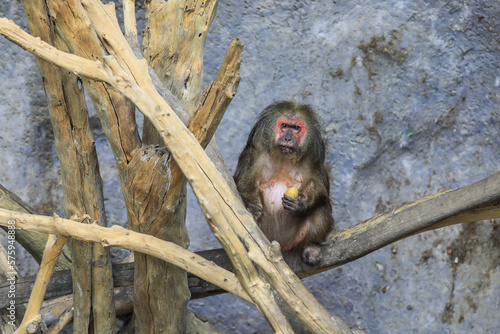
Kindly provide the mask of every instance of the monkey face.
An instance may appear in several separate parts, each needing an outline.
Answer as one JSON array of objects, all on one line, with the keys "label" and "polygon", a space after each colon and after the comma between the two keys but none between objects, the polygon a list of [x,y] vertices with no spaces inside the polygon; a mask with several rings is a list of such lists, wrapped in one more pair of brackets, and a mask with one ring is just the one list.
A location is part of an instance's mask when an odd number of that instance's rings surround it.
[{"label": "monkey face", "polygon": [[300,117],[298,117],[291,115],[290,115],[279,118],[276,124],[276,135],[275,142],[278,149],[285,156],[294,154],[300,148],[307,130],[305,124]]}]

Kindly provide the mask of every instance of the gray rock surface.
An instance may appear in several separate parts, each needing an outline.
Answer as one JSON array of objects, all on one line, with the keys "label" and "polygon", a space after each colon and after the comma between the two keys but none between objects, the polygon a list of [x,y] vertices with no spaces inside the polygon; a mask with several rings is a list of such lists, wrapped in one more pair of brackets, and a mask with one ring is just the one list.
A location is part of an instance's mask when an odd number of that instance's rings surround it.
[{"label": "gray rock surface", "polygon": [[[238,37],[245,43],[241,85],[217,132],[217,140],[230,169],[234,171],[237,159],[256,116],[265,106],[276,100],[287,99],[310,104],[322,115],[329,142],[328,162],[331,166],[334,213],[338,228],[343,228],[442,189],[452,189],[472,183],[500,170],[500,98],[498,94],[500,83],[500,4],[496,1],[285,1],[255,0],[251,1],[222,1],[208,38],[205,56],[205,82],[214,79],[231,39]],[[371,333],[500,333],[500,238],[498,222],[482,222],[429,232],[396,243],[340,268],[306,279],[306,285],[328,309],[352,326],[361,324]],[[44,214],[62,213],[62,198],[57,156],[41,83],[33,56],[0,37],[0,171],[0,182]],[[256,309],[229,294],[189,302],[189,306],[229,333],[267,333],[272,331]],[[110,224],[125,222],[125,212],[111,154],[98,123],[94,121]],[[193,250],[219,247],[198,210],[196,200],[191,195],[188,205],[188,226]],[[26,26],[21,4],[13,1],[0,4],[0,14]],[[37,268],[27,265],[28,259],[21,258],[17,263],[26,275]]]}]

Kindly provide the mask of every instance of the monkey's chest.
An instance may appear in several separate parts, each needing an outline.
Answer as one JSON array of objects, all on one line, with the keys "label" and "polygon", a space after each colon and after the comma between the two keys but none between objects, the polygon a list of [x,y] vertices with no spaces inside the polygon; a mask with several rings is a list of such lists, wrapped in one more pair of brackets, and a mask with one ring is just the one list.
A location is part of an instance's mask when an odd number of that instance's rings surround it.
[{"label": "monkey's chest", "polygon": [[264,233],[270,241],[275,240],[279,242],[284,249],[294,240],[301,221],[299,217],[286,212],[283,208],[282,199],[287,189],[292,186],[300,188],[300,182],[292,182],[279,180],[266,183],[261,185],[260,191],[262,206],[262,215],[259,220],[260,225]]},{"label": "monkey's chest", "polygon": [[282,209],[282,199],[283,195],[290,186],[284,182],[274,182],[261,189],[262,189],[262,198],[263,206],[269,215],[271,213],[276,213]]},{"label": "monkey's chest", "polygon": [[287,189],[291,187],[295,187],[300,188],[301,182],[298,180],[290,178],[277,178],[261,184],[259,185],[261,193],[261,201],[263,205],[264,213],[267,213],[269,215],[273,215],[280,214],[284,212],[282,203],[282,199]]}]

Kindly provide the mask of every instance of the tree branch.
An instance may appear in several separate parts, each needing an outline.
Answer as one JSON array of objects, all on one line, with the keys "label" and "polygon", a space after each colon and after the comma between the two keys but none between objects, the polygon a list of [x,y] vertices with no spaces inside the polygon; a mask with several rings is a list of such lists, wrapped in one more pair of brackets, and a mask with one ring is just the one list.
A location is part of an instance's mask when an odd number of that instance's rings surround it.
[{"label": "tree branch", "polygon": [[[450,225],[460,223],[500,217],[500,171],[482,180],[459,189],[442,192],[420,199],[390,212],[380,215],[347,229],[334,233],[329,238],[334,241],[324,254],[329,265],[326,269],[352,261],[389,244],[415,234]],[[356,242],[356,246],[352,243]]]},{"label": "tree branch", "polygon": [[[398,240],[431,230],[457,224],[500,218],[500,188],[490,193],[483,192],[484,186],[484,180],[478,182],[456,190],[443,192],[423,198],[380,216],[381,220],[375,225],[371,223],[375,218],[333,233],[330,237],[330,242],[321,245],[323,254],[342,254],[342,249],[356,250],[363,242],[360,231],[380,232],[380,224],[386,223],[390,213],[401,212],[406,208],[413,207],[419,210],[429,210],[443,217],[453,212],[453,216],[446,218],[416,232],[401,236],[396,236],[397,230],[388,232],[394,236],[390,238]],[[325,257],[318,265],[313,266],[305,265],[301,259],[301,254],[292,251],[284,254],[285,260],[299,277],[307,277],[339,266],[353,261],[358,258],[357,252],[349,251],[345,257],[341,258],[330,256]],[[53,298],[71,293],[70,271],[62,271],[56,273],[48,287],[46,298]],[[194,276],[189,276],[192,298],[200,298],[225,292],[222,289]],[[114,264],[113,268],[115,287],[133,284],[133,264]],[[227,270],[233,270],[229,257],[222,249],[206,250],[196,254],[215,264]],[[30,286],[34,280],[34,276],[19,279],[16,283],[16,303],[25,303],[28,299]],[[465,203],[471,195],[480,191],[480,197],[473,206],[465,210],[463,206],[455,199],[462,198]],[[0,308],[6,307],[8,303],[7,292],[9,287],[0,282]],[[449,197],[451,204],[445,207],[439,205],[435,200],[441,196]],[[500,181],[500,172],[485,179],[489,183],[495,184]],[[400,225],[398,216],[392,216],[393,227]],[[368,249],[368,253],[378,250],[377,248]],[[342,241],[345,245],[339,245],[336,241]],[[391,242],[387,242],[382,247],[388,246]],[[422,225],[428,225],[423,220]]]},{"label": "tree branch", "polygon": [[210,82],[205,88],[202,93],[195,110],[188,123],[188,128],[193,134],[203,148],[206,147],[212,138],[222,118],[227,107],[236,93],[240,79],[239,71],[243,52],[243,44],[239,39],[235,39],[231,43],[217,77],[215,82]]},{"label": "tree branch", "polygon": [[31,230],[43,233],[55,234],[74,238],[80,240],[101,243],[106,247],[110,246],[124,248],[154,256],[179,267],[223,288],[241,298],[247,301],[251,302],[248,296],[242,289],[234,274],[217,266],[213,263],[171,242],[164,241],[155,237],[128,230],[118,225],[108,228],[102,227],[96,224],[82,224],[58,217],[49,217],[26,214],[0,209],[0,225],[7,226],[9,220],[15,220],[15,227],[27,230]]},{"label": "tree branch", "polygon": [[[43,251],[47,241],[47,235],[34,232],[20,230],[16,230],[16,241],[20,243],[33,257],[40,264],[43,255]],[[35,210],[13,193],[0,185],[0,208],[18,212],[36,214]],[[62,256],[60,256],[55,270],[65,270],[71,268],[71,253],[69,247],[65,245]],[[7,230],[3,225],[2,229]]]},{"label": "tree branch", "polygon": [[128,44],[132,46],[132,48],[139,46],[138,39],[137,26],[135,12],[135,0],[123,0],[124,25],[124,29],[125,33],[124,34],[128,42]]}]

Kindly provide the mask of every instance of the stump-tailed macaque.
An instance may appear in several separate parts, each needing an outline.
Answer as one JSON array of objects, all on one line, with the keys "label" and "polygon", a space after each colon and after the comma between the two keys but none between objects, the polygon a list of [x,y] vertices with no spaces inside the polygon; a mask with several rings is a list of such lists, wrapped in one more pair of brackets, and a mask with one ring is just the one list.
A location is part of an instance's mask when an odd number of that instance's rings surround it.
[{"label": "stump-tailed macaque", "polygon": [[308,105],[298,105],[285,100],[266,107],[260,114],[249,135],[246,145],[239,158],[234,178],[245,205],[270,241],[277,240],[284,252],[296,247],[301,248],[303,261],[309,264],[317,264],[321,259],[319,243],[324,241],[333,227],[332,207],[329,195],[329,176],[324,163],[325,157],[325,146],[317,117],[313,110]]}]

